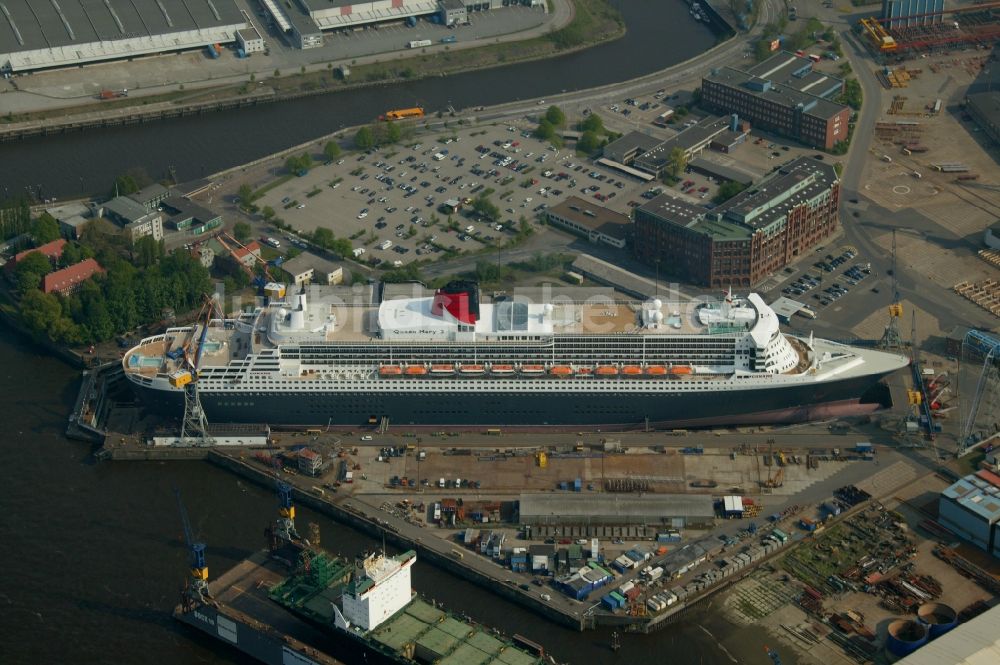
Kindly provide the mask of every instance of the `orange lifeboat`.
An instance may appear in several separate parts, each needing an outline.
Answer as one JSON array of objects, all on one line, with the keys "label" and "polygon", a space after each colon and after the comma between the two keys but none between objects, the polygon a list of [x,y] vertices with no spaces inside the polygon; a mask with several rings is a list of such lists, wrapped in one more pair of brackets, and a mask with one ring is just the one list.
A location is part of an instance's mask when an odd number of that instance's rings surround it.
[{"label": "orange lifeboat", "polygon": [[692,367],[686,366],[674,366],[670,368],[670,373],[674,375],[688,375],[693,373]]},{"label": "orange lifeboat", "polygon": [[549,369],[549,373],[555,376],[565,377],[573,375],[574,371],[573,371],[572,367],[565,365],[557,365],[553,366]]},{"label": "orange lifeboat", "polygon": [[599,376],[617,376],[619,372],[617,367],[613,366],[597,366],[595,373]]},{"label": "orange lifeboat", "polygon": [[646,369],[646,373],[651,376],[663,376],[667,374],[667,368],[663,366],[655,365],[657,366],[648,366]]},{"label": "orange lifeboat", "polygon": [[641,366],[627,365],[622,367],[621,372],[623,375],[632,376],[638,376],[642,375],[643,371]]},{"label": "orange lifeboat", "polygon": [[379,368],[379,374],[382,376],[399,376],[402,372],[401,368],[396,365],[384,365]]},{"label": "orange lifeboat", "polygon": [[431,366],[431,374],[441,375],[446,374],[450,374],[454,373],[454,366],[447,364],[439,364]]},{"label": "orange lifeboat", "polygon": [[514,366],[507,364],[495,364],[491,366],[491,372],[495,374],[512,374],[514,371]]},{"label": "orange lifeboat", "polygon": [[460,373],[468,375],[479,374],[483,374],[485,370],[484,365],[473,364],[471,365],[461,365],[459,368]]},{"label": "orange lifeboat", "polygon": [[592,368],[587,367],[577,368],[577,375],[582,376],[589,377],[593,375],[593,371]]},{"label": "orange lifeboat", "polygon": [[408,376],[421,376],[427,374],[427,368],[421,365],[412,365],[405,368],[404,373]]},{"label": "orange lifeboat", "polygon": [[524,374],[535,375],[544,373],[545,369],[543,365],[521,365],[520,371]]}]

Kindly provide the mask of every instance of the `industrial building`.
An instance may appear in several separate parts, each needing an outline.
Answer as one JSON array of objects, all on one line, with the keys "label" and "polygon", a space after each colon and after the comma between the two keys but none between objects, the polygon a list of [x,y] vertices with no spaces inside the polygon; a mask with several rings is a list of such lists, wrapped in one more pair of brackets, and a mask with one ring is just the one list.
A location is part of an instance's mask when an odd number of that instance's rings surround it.
[{"label": "industrial building", "polygon": [[150,236],[157,241],[163,239],[163,215],[157,210],[150,211],[142,204],[127,196],[120,196],[104,203],[95,211],[97,216],[103,217],[119,226],[132,243],[142,237]]},{"label": "industrial building", "polygon": [[632,221],[626,215],[612,211],[602,206],[594,205],[588,201],[572,195],[545,212],[549,223],[569,230],[586,238],[593,243],[602,243],[620,249],[625,248],[631,236]]},{"label": "industrial building", "polygon": [[802,157],[786,164],[759,183],[714,208],[694,203],[670,194],[664,194],[635,209],[634,248],[636,257],[651,265],[658,265],[666,273],[706,287],[753,286],[834,233],[838,222],[840,184],[834,168],[825,162],[809,157]]},{"label": "industrial building", "polygon": [[251,23],[248,28],[237,31],[237,40],[239,48],[244,55],[265,51],[265,42],[262,36],[255,26]]},{"label": "industrial building", "polygon": [[670,138],[665,140],[634,131],[628,133],[605,146],[598,163],[647,180],[658,178],[669,168],[674,150],[680,147],[686,159],[690,160],[705,149],[711,147],[725,153],[744,141],[749,134],[750,126],[735,116],[723,118],[711,116],[679,132]]},{"label": "industrial building", "polygon": [[169,215],[165,222],[170,227],[180,231],[185,231],[192,235],[199,235],[222,225],[221,215],[210,210],[196,203],[185,197],[173,195],[164,199],[161,203],[163,210]]},{"label": "industrial building", "polygon": [[881,18],[886,22],[882,24],[893,28],[914,26],[941,22],[944,9],[944,0],[882,0]]},{"label": "industrial building", "polygon": [[235,42],[237,31],[248,27],[246,19],[233,0],[106,0],[102,2],[13,0],[5,0],[0,7],[0,73],[17,73],[49,68],[78,66],[87,63],[200,48],[209,45]]},{"label": "industrial building", "polygon": [[561,493],[521,493],[520,498],[520,523],[526,525],[664,525],[676,528],[692,528],[713,525],[715,514],[711,496],[679,494],[616,494],[610,493],[588,494],[565,492]]},{"label": "industrial building", "polygon": [[939,501],[939,523],[960,537],[995,556],[1000,556],[1000,476],[986,470],[981,470],[957,481],[942,492]]},{"label": "industrial building", "polygon": [[314,283],[326,285],[336,285],[342,283],[344,279],[343,266],[309,252],[305,252],[286,261],[281,266],[282,270],[287,273],[296,286]]},{"label": "industrial building", "polygon": [[814,147],[828,149],[847,138],[850,109],[832,100],[842,93],[844,85],[842,79],[813,70],[812,60],[783,51],[746,70],[730,67],[724,67],[713,71],[702,79],[702,93],[701,104],[708,109],[729,114],[736,114],[759,128],[772,130]]},{"label": "industrial building", "polygon": [[468,24],[470,14],[515,5],[532,6],[544,6],[543,0],[482,0],[475,2],[463,0],[377,0],[370,2],[356,3],[351,0],[298,0],[294,3],[280,2],[276,0],[260,0],[275,26],[298,48],[305,49],[323,46],[323,31],[353,30],[376,24],[411,22],[420,17],[446,26]]},{"label": "industrial building", "polygon": [[1000,143],[1000,91],[987,91],[966,96],[966,110],[984,132],[995,142]]}]

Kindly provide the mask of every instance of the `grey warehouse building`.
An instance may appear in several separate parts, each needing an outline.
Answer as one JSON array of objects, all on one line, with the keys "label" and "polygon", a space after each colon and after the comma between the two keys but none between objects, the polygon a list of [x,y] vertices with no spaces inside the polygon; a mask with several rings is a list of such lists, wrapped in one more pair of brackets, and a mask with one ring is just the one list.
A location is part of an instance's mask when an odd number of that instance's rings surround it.
[{"label": "grey warehouse building", "polygon": [[966,109],[984,132],[995,142],[1000,142],[1000,93],[995,90],[968,95],[966,99]]},{"label": "grey warehouse building", "polygon": [[0,6],[0,72],[13,73],[50,68],[76,66],[86,63],[200,48],[210,44],[235,42],[237,31],[247,27],[246,19],[233,0],[65,0],[61,2],[28,0],[4,0]]},{"label": "grey warehouse building", "polygon": [[588,494],[565,492],[561,493],[521,493],[520,498],[520,522],[525,525],[663,525],[675,528],[690,528],[712,524],[715,516],[713,502],[710,496],[678,494]]}]

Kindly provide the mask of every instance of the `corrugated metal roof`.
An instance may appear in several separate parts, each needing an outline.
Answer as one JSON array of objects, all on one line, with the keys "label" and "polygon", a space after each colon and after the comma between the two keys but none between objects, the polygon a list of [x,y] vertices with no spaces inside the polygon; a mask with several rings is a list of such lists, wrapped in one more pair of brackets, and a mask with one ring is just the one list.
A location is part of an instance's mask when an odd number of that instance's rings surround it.
[{"label": "corrugated metal roof", "polygon": [[896,662],[896,665],[995,665],[1000,662],[1000,606],[994,608],[945,634],[915,652]]}]

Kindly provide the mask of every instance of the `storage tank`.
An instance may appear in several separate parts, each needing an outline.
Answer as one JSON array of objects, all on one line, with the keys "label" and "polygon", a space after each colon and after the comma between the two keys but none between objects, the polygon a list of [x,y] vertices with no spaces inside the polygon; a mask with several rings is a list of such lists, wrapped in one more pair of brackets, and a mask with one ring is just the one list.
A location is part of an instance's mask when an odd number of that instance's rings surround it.
[{"label": "storage tank", "polygon": [[927,626],[917,621],[906,619],[898,619],[889,624],[886,646],[890,653],[902,657],[907,655],[918,649],[927,643],[929,632]]},{"label": "storage tank", "polygon": [[956,611],[948,605],[941,603],[927,603],[920,606],[918,610],[918,618],[920,622],[928,626],[930,639],[934,639],[943,634],[949,631],[957,625],[958,621],[958,617]]}]

